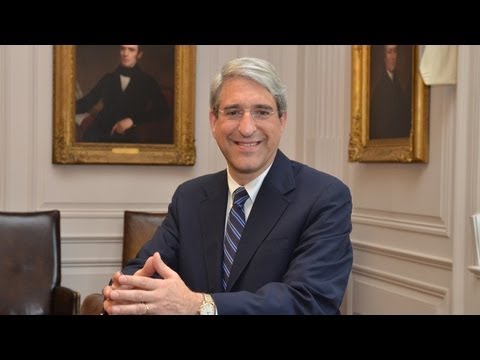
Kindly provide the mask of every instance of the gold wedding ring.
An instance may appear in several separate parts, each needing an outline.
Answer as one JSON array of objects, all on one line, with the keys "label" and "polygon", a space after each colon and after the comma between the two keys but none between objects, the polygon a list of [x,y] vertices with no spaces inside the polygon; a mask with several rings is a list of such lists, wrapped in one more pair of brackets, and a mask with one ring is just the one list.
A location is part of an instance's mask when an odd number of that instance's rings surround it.
[{"label": "gold wedding ring", "polygon": [[144,315],[148,315],[149,313],[149,305],[147,303],[143,302],[143,303],[145,306],[145,311]]}]

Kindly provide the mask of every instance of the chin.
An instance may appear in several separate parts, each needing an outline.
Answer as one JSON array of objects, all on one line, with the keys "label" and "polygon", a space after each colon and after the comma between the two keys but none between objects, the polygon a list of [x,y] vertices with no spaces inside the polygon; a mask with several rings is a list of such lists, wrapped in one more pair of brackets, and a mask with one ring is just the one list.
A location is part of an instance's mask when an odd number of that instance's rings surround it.
[{"label": "chin", "polygon": [[246,174],[251,174],[256,172],[259,170],[259,166],[256,164],[246,163],[242,163],[240,164],[235,164],[235,167],[239,173]]}]

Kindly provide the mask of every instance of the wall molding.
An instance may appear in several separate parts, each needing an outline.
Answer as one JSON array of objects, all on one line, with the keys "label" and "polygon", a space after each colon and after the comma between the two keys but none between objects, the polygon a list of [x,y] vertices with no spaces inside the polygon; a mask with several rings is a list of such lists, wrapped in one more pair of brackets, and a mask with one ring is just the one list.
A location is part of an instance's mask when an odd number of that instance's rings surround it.
[{"label": "wall molding", "polygon": [[98,244],[109,244],[107,245],[116,244],[123,244],[123,234],[120,233],[116,234],[98,235],[92,234],[94,235],[76,234],[68,234],[62,235],[62,243],[71,245],[78,244],[89,244],[93,243]]},{"label": "wall molding", "polygon": [[468,269],[469,270],[476,276],[476,278],[480,280],[480,266],[469,266]]},{"label": "wall molding", "polygon": [[449,237],[449,235],[445,222],[440,218],[419,215],[394,212],[371,210],[363,208],[355,208],[352,217],[352,222],[355,223],[387,228],[425,234],[434,235],[442,237]]},{"label": "wall molding", "polygon": [[362,241],[352,240],[353,248],[356,250],[397,259],[407,262],[416,263],[427,266],[451,271],[453,265],[451,260],[439,257],[428,256],[395,248],[376,245]]},{"label": "wall molding", "polygon": [[36,210],[48,210],[52,208],[56,208],[60,210],[62,218],[75,219],[122,219],[123,221],[124,213],[125,209],[127,208],[132,211],[160,212],[168,212],[168,206],[160,208],[145,208],[134,206],[136,207],[125,207],[121,209],[117,210],[107,209],[100,209],[94,206],[90,209],[65,209],[58,206],[54,206],[52,207],[41,207]]},{"label": "wall molding", "polygon": [[447,298],[448,293],[448,289],[420,281],[396,275],[386,272],[370,268],[366,266],[353,264],[353,274],[364,276],[368,278],[374,279],[408,289],[444,300]]},{"label": "wall molding", "polygon": [[[453,145],[455,142],[455,111],[456,107],[452,103],[456,97],[454,93],[455,87],[445,87],[440,94],[443,97],[438,101],[441,114],[445,114],[445,118],[442,124],[441,138],[440,177],[439,176],[440,184],[440,215],[445,224],[446,234],[451,240],[452,232],[452,222],[453,212],[452,208],[454,189],[454,150]],[[435,121],[430,114],[430,122]]]},{"label": "wall molding", "polygon": [[101,209],[95,208],[89,209],[74,210],[70,209],[61,209],[61,214],[62,218],[77,219],[123,219],[124,215],[124,210]]},{"label": "wall molding", "polygon": [[[123,218],[123,213],[125,209],[139,211],[164,212],[168,211],[168,203],[157,202],[153,203],[109,203],[107,204],[103,202],[95,203],[90,202],[88,203],[78,203],[66,202],[62,203],[56,202],[44,202],[37,206],[37,210],[48,210],[53,208],[61,210],[66,217],[72,217],[89,218],[88,214],[93,214],[100,215],[100,217],[108,217],[112,215],[116,218],[120,213]],[[109,208],[100,208],[100,206],[105,206],[109,205],[113,206]],[[74,207],[78,205],[78,209]]]},{"label": "wall molding", "polygon": [[72,258],[68,258],[62,259],[62,268],[88,268],[109,267],[118,267],[120,270],[121,264],[121,258],[96,258],[92,257],[90,258],[84,258],[80,259]]}]

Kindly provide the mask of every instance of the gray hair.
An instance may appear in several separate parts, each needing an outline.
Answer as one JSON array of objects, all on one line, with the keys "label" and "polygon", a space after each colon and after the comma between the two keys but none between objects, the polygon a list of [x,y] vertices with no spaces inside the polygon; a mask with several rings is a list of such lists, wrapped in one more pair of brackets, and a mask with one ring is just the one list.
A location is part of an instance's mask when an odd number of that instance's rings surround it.
[{"label": "gray hair", "polygon": [[217,114],[220,100],[219,98],[221,91],[226,80],[236,77],[243,77],[254,81],[265,88],[271,93],[275,100],[279,117],[283,115],[287,110],[286,87],[281,81],[273,65],[266,61],[261,59],[244,57],[232,60],[226,63],[211,83],[210,94],[210,109]]}]

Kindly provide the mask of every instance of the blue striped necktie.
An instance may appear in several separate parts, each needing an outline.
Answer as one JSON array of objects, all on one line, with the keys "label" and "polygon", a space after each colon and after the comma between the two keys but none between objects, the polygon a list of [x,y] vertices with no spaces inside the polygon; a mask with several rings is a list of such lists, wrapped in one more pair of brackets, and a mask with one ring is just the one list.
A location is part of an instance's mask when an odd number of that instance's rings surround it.
[{"label": "blue striped necktie", "polygon": [[222,283],[224,291],[227,287],[228,280],[233,263],[235,255],[245,224],[245,220],[244,205],[249,196],[244,187],[238,187],[233,194],[233,204],[228,217],[225,234],[224,245],[223,272]]}]

